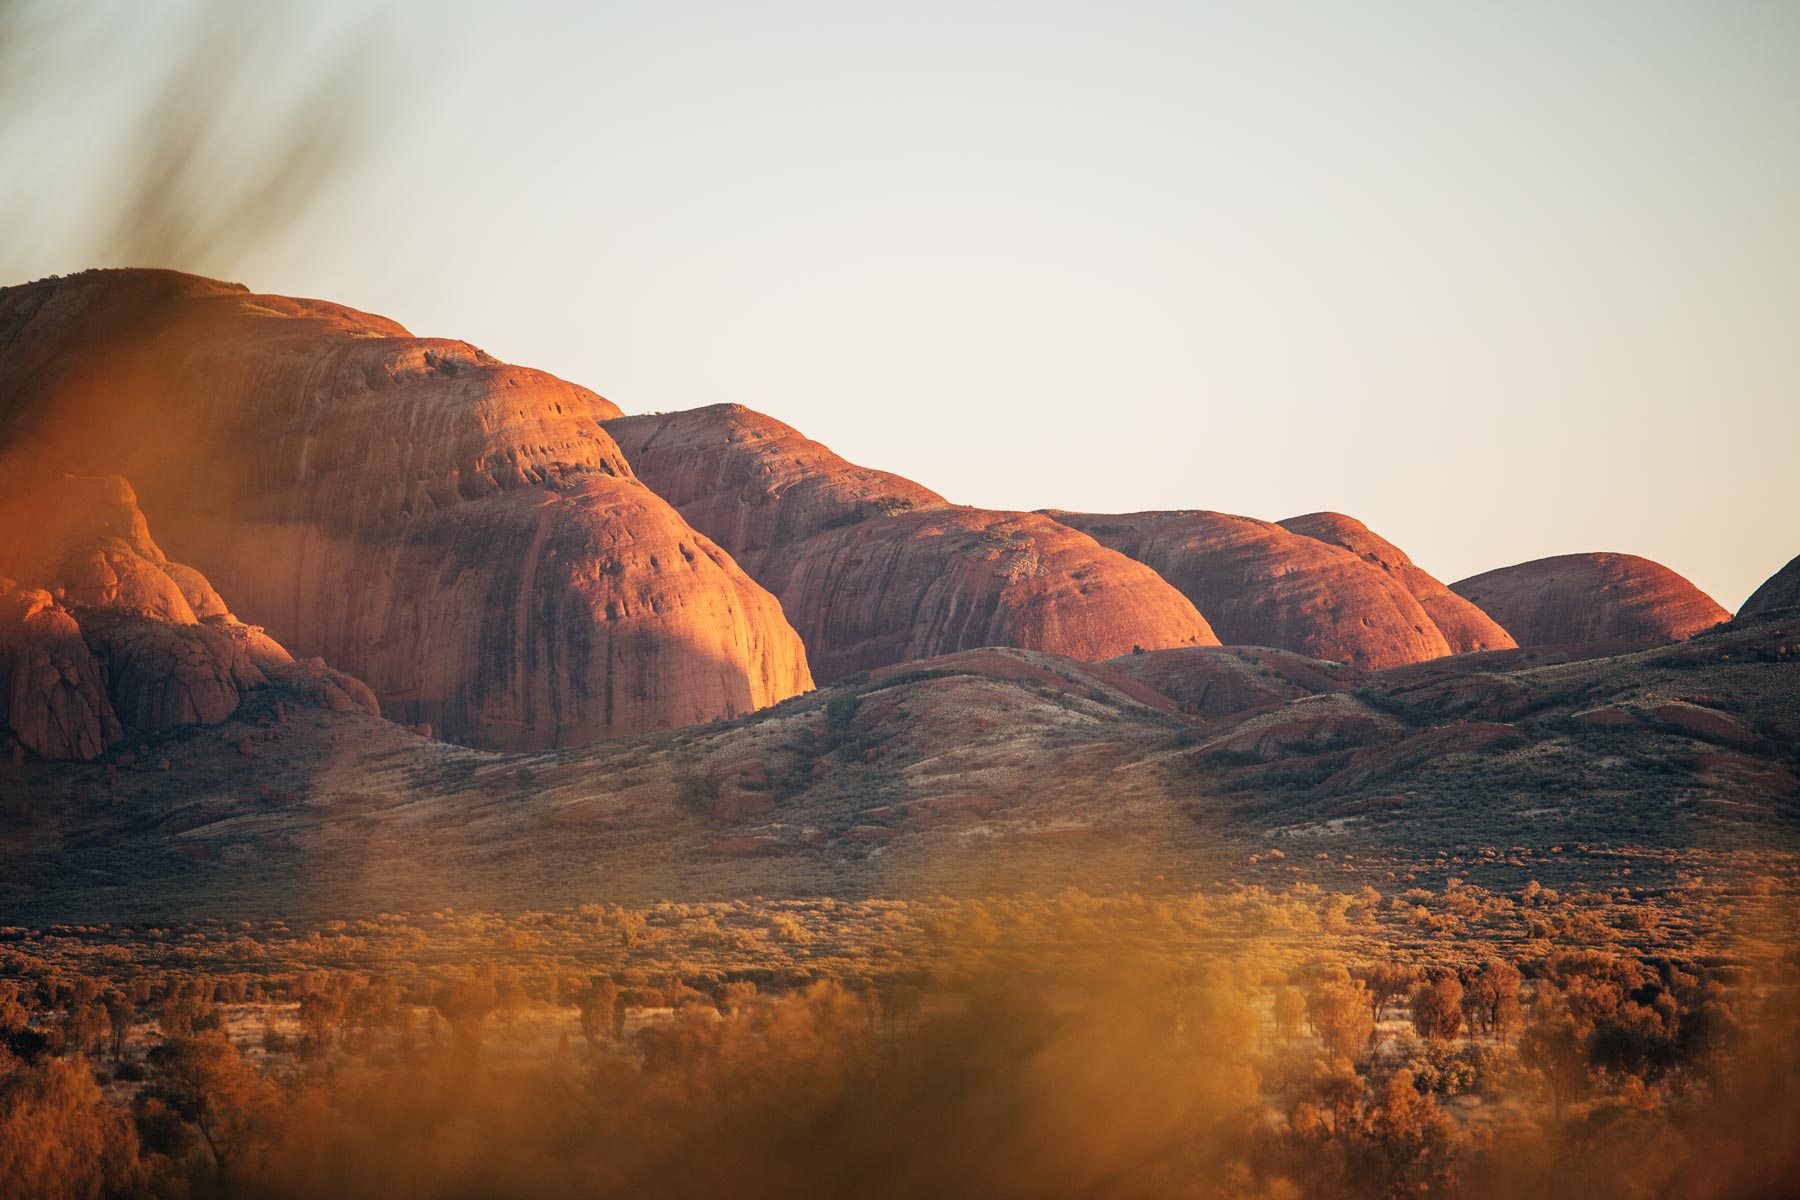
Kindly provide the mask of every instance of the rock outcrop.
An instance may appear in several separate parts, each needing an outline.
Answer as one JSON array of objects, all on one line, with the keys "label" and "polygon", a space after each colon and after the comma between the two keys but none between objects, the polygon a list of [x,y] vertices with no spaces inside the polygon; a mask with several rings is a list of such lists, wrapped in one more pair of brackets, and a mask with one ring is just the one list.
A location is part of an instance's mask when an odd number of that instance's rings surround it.
[{"label": "rock outcrop", "polygon": [[1210,511],[1186,510],[1144,512],[1118,515],[1054,512],[1050,516],[1155,569],[1206,614],[1219,638],[1228,645],[1270,646],[1371,670],[1448,655],[1454,649],[1410,589],[1392,573],[1338,545],[1292,531],[1274,523]]},{"label": "rock outcrop", "polygon": [[1785,610],[1800,608],[1800,556],[1796,556],[1760,586],[1743,605],[1738,614],[1739,618],[1761,618]]},{"label": "rock outcrop", "polygon": [[22,587],[9,578],[0,578],[0,705],[0,722],[25,748],[49,759],[94,759],[120,738],[122,731],[106,694],[105,679],[82,637],[79,624],[42,589]]},{"label": "rock outcrop", "polygon": [[[744,713],[811,687],[804,649],[773,598],[638,480],[601,423],[619,411],[597,394],[537,371],[507,365],[462,342],[415,338],[395,322],[323,302],[253,295],[238,286],[158,271],[99,271],[0,291],[0,466],[130,477],[166,545],[216,584],[244,614],[301,654],[322,656],[367,680],[395,719],[502,748],[542,748]],[[109,586],[110,562],[95,564],[93,586]]]},{"label": "rock outcrop", "polygon": [[1731,615],[1682,576],[1653,561],[1627,554],[1591,553],[1557,556],[1493,570],[1452,584],[1450,588],[1495,618],[1523,646],[1616,642],[1642,646],[1682,640],[1727,620]]},{"label": "rock outcrop", "polygon": [[985,646],[1010,646],[1094,661],[1142,647],[1217,644],[1212,629],[1193,605],[1152,571],[1041,515],[960,507],[902,477],[856,466],[778,421],[735,404],[674,413],[628,417],[606,422],[636,474],[775,594],[805,642],[815,674],[823,681],[888,664]]},{"label": "rock outcrop", "polygon": [[50,759],[93,759],[129,733],[154,733],[194,724],[217,724],[235,714],[245,694],[279,680],[303,700],[380,715],[377,700],[364,685],[317,662],[299,664],[263,630],[238,621],[202,574],[188,566],[169,561],[152,538],[130,485],[118,477],[63,476],[9,477],[0,488],[0,613],[0,720],[25,749]]},{"label": "rock outcrop", "polygon": [[1322,512],[1286,519],[1278,523],[1286,529],[1343,548],[1394,576],[1417,600],[1444,638],[1452,654],[1508,649],[1517,643],[1494,619],[1415,564],[1406,553],[1356,519],[1339,513]]}]

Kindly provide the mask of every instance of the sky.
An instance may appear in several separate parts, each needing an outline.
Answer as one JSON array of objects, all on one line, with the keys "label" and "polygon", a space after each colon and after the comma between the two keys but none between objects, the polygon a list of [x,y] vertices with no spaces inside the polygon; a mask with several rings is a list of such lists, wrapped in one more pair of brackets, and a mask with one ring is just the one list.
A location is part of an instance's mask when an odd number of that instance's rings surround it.
[{"label": "sky", "polygon": [[[1210,4],[505,3],[317,0],[301,7],[97,0],[79,7],[0,0],[17,18],[0,99],[0,261],[10,282],[97,265],[163,265],[234,279],[260,291],[330,298],[582,383],[634,413],[736,401],[777,416],[854,461],[907,475],[962,503],[1017,509],[1209,508],[1273,519],[1329,508],[1359,517],[1445,581],[1545,555],[1607,549],[1665,562],[1732,609],[1800,546],[1800,5],[1749,0]],[[240,236],[137,243],[106,238],[129,186],[170,143],[145,122],[170,79],[186,80],[208,125],[185,178],[200,208],[272,166],[314,164]],[[348,135],[336,155],[295,155],[311,117]],[[239,41],[213,36],[231,12]]]}]

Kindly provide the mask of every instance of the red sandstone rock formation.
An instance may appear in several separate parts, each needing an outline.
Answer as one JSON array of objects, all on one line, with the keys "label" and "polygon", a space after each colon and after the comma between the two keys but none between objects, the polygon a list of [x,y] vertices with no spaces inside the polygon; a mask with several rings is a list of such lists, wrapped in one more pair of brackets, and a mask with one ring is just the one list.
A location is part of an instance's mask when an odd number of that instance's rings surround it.
[{"label": "red sandstone rock formation", "polygon": [[1652,561],[1627,554],[1592,553],[1558,556],[1494,570],[1451,584],[1452,590],[1479,606],[1508,630],[1521,646],[1608,642],[1651,645],[1684,639],[1729,619],[1729,614],[1682,576]]},{"label": "red sandstone rock formation", "polygon": [[607,428],[641,479],[741,562],[759,559],[774,549],[826,530],[904,513],[951,509],[952,504],[928,488],[891,473],[856,466],[784,423],[740,405],[722,404],[681,412],[623,417],[607,422]]},{"label": "red sandstone rock formation", "polygon": [[0,688],[0,721],[24,747],[47,758],[85,760],[98,756],[122,734],[106,693],[104,676],[84,643],[79,625],[45,590],[21,587],[9,578],[0,578]]},{"label": "red sandstone rock formation", "polygon": [[66,476],[8,477],[0,488],[0,663],[0,718],[23,746],[46,758],[92,759],[117,742],[126,731],[159,732],[190,724],[216,724],[236,713],[244,693],[270,685],[271,675],[320,706],[380,713],[376,699],[361,682],[331,671],[320,661],[298,666],[281,646],[259,629],[239,622],[200,572],[168,560],[151,537],[130,485],[118,477],[81,478]]},{"label": "red sandstone rock formation", "polygon": [[1217,643],[1196,608],[1150,570],[1041,515],[960,507],[901,477],[852,465],[780,422],[735,404],[683,412],[622,418],[605,423],[638,474],[695,526],[722,544],[751,575],[775,593],[804,640],[817,677],[827,680],[881,665],[984,646],[1011,646],[1094,660],[1142,648]]},{"label": "red sandstone rock formation", "polygon": [[1745,603],[1738,614],[1739,618],[1758,618],[1771,615],[1778,611],[1800,607],[1800,556],[1796,556],[1760,586]]},{"label": "red sandstone rock formation", "polygon": [[239,610],[299,652],[326,657],[368,680],[395,719],[509,748],[543,748],[743,713],[811,687],[803,647],[772,598],[637,479],[600,423],[619,411],[598,395],[540,372],[507,365],[462,342],[413,338],[397,323],[324,302],[252,295],[240,287],[166,272],[104,271],[0,290],[0,464],[131,477],[164,542],[232,597]]},{"label": "red sandstone rock formation", "polygon": [[1410,589],[1393,574],[1343,548],[1271,523],[1217,512],[1186,510],[1115,515],[1054,512],[1054,518],[1155,569],[1204,612],[1225,644],[1270,646],[1371,670],[1447,655],[1453,649]]},{"label": "red sandstone rock formation", "polygon": [[1285,529],[1346,549],[1392,575],[1415,597],[1445,639],[1452,654],[1513,648],[1517,643],[1492,618],[1411,561],[1404,552],[1357,520],[1340,513],[1320,512],[1279,521]]}]

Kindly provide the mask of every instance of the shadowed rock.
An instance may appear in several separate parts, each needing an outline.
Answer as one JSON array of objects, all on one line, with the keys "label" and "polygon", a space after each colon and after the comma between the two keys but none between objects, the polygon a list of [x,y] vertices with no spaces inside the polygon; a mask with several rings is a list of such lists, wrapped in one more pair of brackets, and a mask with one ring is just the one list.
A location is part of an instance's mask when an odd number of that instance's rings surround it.
[{"label": "shadowed rock", "polygon": [[302,666],[262,630],[239,622],[200,572],[168,560],[152,538],[129,483],[117,477],[84,478],[66,476],[10,477],[0,488],[0,527],[8,532],[0,548],[0,676],[8,685],[0,701],[0,718],[24,747],[46,758],[91,760],[130,732],[149,733],[224,721],[237,711],[245,692],[270,686],[272,674],[308,702],[379,716],[379,705],[364,685],[315,661]]},{"label": "shadowed rock", "polygon": [[1745,603],[1738,614],[1739,618],[1760,618],[1784,610],[1800,608],[1800,556],[1796,556],[1760,586]]}]

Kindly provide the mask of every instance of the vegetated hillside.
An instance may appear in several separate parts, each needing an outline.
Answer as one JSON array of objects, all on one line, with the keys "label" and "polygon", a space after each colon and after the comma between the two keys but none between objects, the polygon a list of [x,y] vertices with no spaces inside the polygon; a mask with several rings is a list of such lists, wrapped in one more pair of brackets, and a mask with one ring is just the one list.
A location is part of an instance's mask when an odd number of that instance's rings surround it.
[{"label": "vegetated hillside", "polygon": [[931,491],[898,476],[857,466],[777,420],[736,404],[620,419],[605,423],[639,476],[779,597],[784,611],[804,640],[818,680],[938,654],[996,645],[1042,650],[1087,661],[1132,650],[1218,642],[1202,614],[1155,572],[1041,515],[953,506]]},{"label": "vegetated hillside", "polygon": [[541,372],[502,363],[467,343],[413,337],[397,323],[325,302],[249,294],[243,287],[162,271],[97,271],[0,290],[0,470],[9,475],[116,474],[130,479],[163,543],[231,596],[241,613],[301,654],[321,655],[366,680],[398,720],[430,723],[440,734],[521,749],[565,744],[744,713],[811,687],[803,648],[774,599],[636,478],[601,422],[619,411],[599,395]]},{"label": "vegetated hillside", "polygon": [[1139,681],[1180,704],[1183,711],[1212,721],[1254,709],[1271,707],[1306,696],[1348,690],[1368,684],[1371,674],[1357,667],[1266,647],[1234,646],[1194,647],[1136,653],[1109,660],[1106,665]]},{"label": "vegetated hillside", "polygon": [[1088,664],[1018,649],[969,652],[866,674],[741,719],[557,752],[500,754],[435,743],[363,716],[246,705],[217,731],[179,731],[128,743],[130,766],[25,763],[0,773],[9,811],[0,906],[26,920],[250,912],[283,915],[759,896],[923,896],[1082,886],[1180,887],[1226,878],[1252,853],[1422,856],[1487,847],[1496,872],[1565,847],[1569,872],[1635,869],[1640,883],[1677,870],[1663,852],[1792,845],[1800,719],[1800,673],[1787,629],[1771,624],[1715,631],[1677,647],[1574,662],[1528,650],[1405,668],[1338,691],[1330,663],[1310,668],[1333,685],[1314,694],[1202,720],[1114,664]]},{"label": "vegetated hillside", "polygon": [[1676,645],[1602,657],[1580,657],[1581,648],[1524,649],[1378,673],[1365,688],[1311,697],[1242,717],[1190,753],[1192,769],[1227,797],[1232,812],[1273,829],[1427,844],[1478,840],[1498,847],[1604,841],[1677,847],[1747,841],[1788,846],[1800,805],[1800,674],[1794,631],[1778,621],[1718,628]]},{"label": "vegetated hillside", "polygon": [[1738,615],[1740,620],[1757,619],[1800,607],[1800,556],[1796,556],[1760,586],[1744,604]]},{"label": "vegetated hillside", "polygon": [[1452,654],[1507,649],[1516,645],[1515,639],[1487,614],[1412,562],[1405,552],[1354,518],[1339,513],[1321,512],[1283,520],[1277,523],[1288,530],[1344,548],[1391,574],[1412,593],[1448,643]]},{"label": "vegetated hillside", "polygon": [[961,885],[1007,889],[1017,877],[1048,887],[1075,861],[1101,874],[1181,833],[1188,820],[1168,804],[1163,773],[1137,766],[1191,730],[1170,701],[1109,670],[1028,651],[966,652],[855,679],[742,719],[552,753],[502,754],[443,744],[363,716],[245,706],[219,729],[141,738],[126,768],[31,762],[0,770],[11,813],[0,908],[10,912],[261,911],[280,915],[466,904],[769,894],[910,894]]},{"label": "vegetated hillside", "polygon": [[1650,560],[1628,554],[1592,553],[1556,556],[1489,571],[1454,583],[1451,588],[1500,622],[1521,646],[1560,645],[1587,642],[1618,642],[1648,645],[1679,641],[1727,620],[1730,614],[1678,573]]},{"label": "vegetated hillside", "polygon": [[1372,670],[1451,654],[1452,645],[1402,578],[1340,545],[1269,522],[1217,512],[1186,510],[1114,514],[1051,512],[1056,519],[1157,570],[1207,615],[1221,641],[1230,645],[1270,646]]},{"label": "vegetated hillside", "polygon": [[168,560],[152,538],[129,484],[116,477],[0,479],[0,734],[10,758],[22,762],[27,752],[48,759],[94,759],[132,736],[218,723],[233,715],[248,693],[262,692],[333,709],[380,714],[376,699],[363,683],[329,669],[320,659],[301,664],[262,630],[239,622],[201,572]]}]

